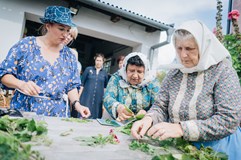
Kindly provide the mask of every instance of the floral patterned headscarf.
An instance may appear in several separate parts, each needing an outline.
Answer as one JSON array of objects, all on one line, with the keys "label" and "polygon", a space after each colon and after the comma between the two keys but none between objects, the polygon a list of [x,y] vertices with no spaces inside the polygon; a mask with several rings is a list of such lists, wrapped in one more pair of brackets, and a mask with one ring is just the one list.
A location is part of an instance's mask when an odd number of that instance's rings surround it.
[{"label": "floral patterned headscarf", "polygon": [[140,58],[143,62],[145,66],[145,72],[143,80],[140,84],[137,85],[137,87],[141,87],[146,85],[149,82],[154,79],[154,76],[151,76],[150,72],[150,68],[149,61],[146,56],[142,53],[138,52],[135,52],[128,54],[125,58],[123,62],[123,67],[119,70],[119,74],[122,78],[123,80],[120,81],[121,88],[122,87],[129,87],[130,85],[128,81],[127,80],[127,76],[126,72],[127,66],[127,61],[132,57],[136,56],[136,55],[140,57]]}]

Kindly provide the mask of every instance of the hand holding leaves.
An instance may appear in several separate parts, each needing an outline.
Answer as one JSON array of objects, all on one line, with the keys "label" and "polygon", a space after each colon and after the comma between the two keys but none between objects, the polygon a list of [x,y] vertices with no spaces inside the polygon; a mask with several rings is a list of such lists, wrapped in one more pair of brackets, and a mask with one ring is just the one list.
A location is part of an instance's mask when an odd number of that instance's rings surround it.
[{"label": "hand holding leaves", "polygon": [[155,125],[148,130],[147,135],[153,138],[154,139],[158,138],[160,140],[164,140],[170,138],[175,138],[182,137],[183,135],[183,131],[180,124],[170,123],[164,122],[160,122],[162,123],[159,123]]},{"label": "hand holding leaves", "polygon": [[128,119],[134,116],[134,113],[126,106],[122,104],[119,104],[117,108],[118,118],[115,120],[119,121],[123,121]]}]

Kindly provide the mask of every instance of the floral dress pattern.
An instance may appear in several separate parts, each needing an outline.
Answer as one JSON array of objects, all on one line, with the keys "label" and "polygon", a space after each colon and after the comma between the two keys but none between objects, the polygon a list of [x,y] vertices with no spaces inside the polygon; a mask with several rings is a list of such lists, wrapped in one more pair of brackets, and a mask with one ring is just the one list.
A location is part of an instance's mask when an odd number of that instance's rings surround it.
[{"label": "floral dress pattern", "polygon": [[[28,81],[32,81],[42,88],[42,92],[38,95],[47,97],[49,98],[38,98],[30,96],[25,95],[16,90],[10,104],[10,107],[24,111],[28,111],[35,112],[42,115],[62,117],[66,115],[66,110],[69,116],[69,108],[66,109],[66,103],[63,98],[63,95],[68,93],[72,89],[80,87],[80,81],[79,74],[77,70],[77,60],[68,47],[64,46],[60,52],[59,56],[53,65],[44,59],[40,52],[40,47],[37,45],[35,37],[26,37],[13,46],[10,50],[5,60],[1,63],[0,68],[0,78],[7,74],[11,74],[16,77],[16,78],[26,82]],[[6,89],[10,89],[2,84],[0,86]]]},{"label": "floral dress pattern", "polygon": [[134,113],[138,113],[141,109],[143,109],[147,111],[154,102],[160,88],[160,84],[157,79],[155,79],[151,81],[144,86],[138,86],[140,87],[128,85],[122,85],[120,84],[123,80],[121,76],[120,76],[118,72],[114,73],[116,74],[113,74],[108,83],[104,97],[104,105],[107,111],[113,118],[117,118],[117,113],[116,111],[117,107],[120,103],[125,105],[131,109]]}]

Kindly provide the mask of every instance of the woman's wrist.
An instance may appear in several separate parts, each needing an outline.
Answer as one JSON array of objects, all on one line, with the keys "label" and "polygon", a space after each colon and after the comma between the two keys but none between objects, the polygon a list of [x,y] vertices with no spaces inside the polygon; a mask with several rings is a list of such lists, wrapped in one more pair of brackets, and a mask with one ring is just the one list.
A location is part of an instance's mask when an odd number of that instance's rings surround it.
[{"label": "woman's wrist", "polygon": [[72,104],[72,108],[73,110],[77,110],[78,112],[77,107],[80,108],[77,106],[82,106],[80,105],[80,101],[79,100],[75,100]]},{"label": "woman's wrist", "polygon": [[17,80],[16,86],[16,90],[17,89],[21,90],[23,85],[27,82],[21,80]]},{"label": "woman's wrist", "polygon": [[80,111],[83,106],[78,103],[77,105],[76,103],[75,109],[77,112],[81,112]]},{"label": "woman's wrist", "polygon": [[177,129],[177,130],[179,137],[183,137],[184,132],[183,131],[182,127],[180,123],[177,123],[173,125],[176,125]]}]

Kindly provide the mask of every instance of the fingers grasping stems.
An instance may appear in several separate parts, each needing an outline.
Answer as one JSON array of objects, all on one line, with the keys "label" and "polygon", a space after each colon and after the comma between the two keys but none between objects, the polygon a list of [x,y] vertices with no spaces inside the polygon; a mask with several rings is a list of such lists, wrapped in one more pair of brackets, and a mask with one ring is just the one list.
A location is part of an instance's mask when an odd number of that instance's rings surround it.
[{"label": "fingers grasping stems", "polygon": [[145,116],[142,120],[138,121],[136,121],[133,125],[131,129],[132,136],[137,139],[143,138],[145,134],[148,136],[153,138],[154,139],[164,140],[170,138],[175,138],[182,137],[183,135],[183,131],[181,125],[177,123],[170,123],[164,122],[158,123],[152,126],[152,118],[148,116]]}]

